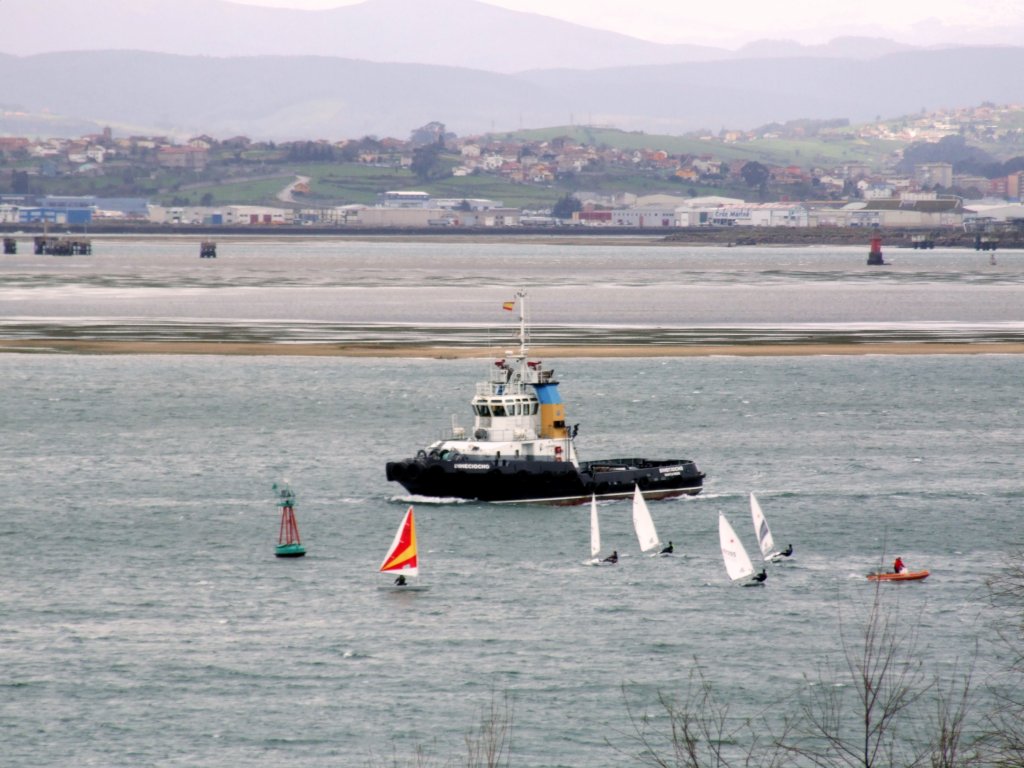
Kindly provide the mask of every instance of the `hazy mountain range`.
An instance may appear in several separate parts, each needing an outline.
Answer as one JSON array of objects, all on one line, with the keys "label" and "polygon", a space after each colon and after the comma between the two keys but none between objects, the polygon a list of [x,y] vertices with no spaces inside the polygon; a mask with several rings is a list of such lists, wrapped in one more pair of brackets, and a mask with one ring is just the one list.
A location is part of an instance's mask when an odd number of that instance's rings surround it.
[{"label": "hazy mountain range", "polygon": [[555,68],[586,69],[736,58],[805,55],[868,58],[909,48],[891,41],[865,38],[841,39],[824,46],[806,46],[784,41],[760,41],[735,51],[709,46],[659,44],[616,33],[593,29],[535,14],[512,11],[472,0],[374,0],[329,10],[293,10],[252,6],[217,0],[44,0],[1,0],[0,5],[0,52],[19,55],[78,50],[109,50],[122,49],[203,56],[326,56],[382,62],[421,63],[505,72]]},{"label": "hazy mountain range", "polygon": [[875,39],[839,39],[824,47],[765,41],[734,51],[710,47],[659,44],[467,0],[376,0],[328,11],[301,11],[261,8],[211,0],[46,0],[1,0],[0,81],[0,133],[73,136],[109,125],[119,132],[231,135],[278,139],[354,138],[366,135],[407,137],[412,128],[437,119],[460,135],[574,123],[607,124],[626,129],[673,133],[700,129],[741,128],[798,118],[846,118],[858,122],[941,107],[1024,101],[1024,86],[1020,78],[1024,47],[972,47],[923,50]]}]

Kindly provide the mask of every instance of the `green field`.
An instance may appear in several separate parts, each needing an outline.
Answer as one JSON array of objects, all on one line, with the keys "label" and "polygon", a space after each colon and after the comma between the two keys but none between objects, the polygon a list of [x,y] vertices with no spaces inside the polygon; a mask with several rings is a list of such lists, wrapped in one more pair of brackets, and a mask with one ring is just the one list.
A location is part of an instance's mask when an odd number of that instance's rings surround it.
[{"label": "green field", "polygon": [[295,198],[295,207],[312,208],[357,204],[375,205],[383,192],[395,190],[423,190],[438,198],[481,198],[497,201],[506,206],[524,209],[548,209],[562,196],[582,190],[609,196],[627,191],[637,195],[664,194],[679,196],[705,195],[750,196],[751,190],[745,187],[681,183],[673,178],[617,167],[578,173],[570,179],[546,185],[514,183],[495,175],[452,177],[424,183],[408,170],[365,166],[358,164],[323,163],[295,166],[293,172],[255,180],[224,183],[193,184],[155,197],[154,201],[164,205],[284,205],[276,196],[299,176],[309,177],[310,194]]},{"label": "green field", "polygon": [[650,150],[662,150],[672,155],[712,155],[716,159],[728,162],[739,160],[755,160],[768,165],[786,166],[792,164],[808,168],[818,165],[829,167],[848,162],[862,162],[880,166],[888,156],[902,147],[902,143],[859,139],[851,129],[830,131],[817,138],[799,139],[760,139],[732,143],[712,142],[693,137],[658,135],[599,128],[565,126],[515,132],[497,137],[512,140],[548,141],[565,136],[577,143],[623,150],[643,149]]},{"label": "green field", "polygon": [[[165,193],[158,198],[157,203],[164,205],[225,205],[229,204],[244,205],[282,205],[275,196],[295,179],[291,173],[278,176],[220,184],[212,182],[208,184],[191,186],[172,193]],[[208,202],[204,202],[204,197],[209,194]]]},{"label": "green field", "polygon": [[297,174],[310,177],[310,194],[306,202],[312,206],[322,205],[373,204],[378,203],[378,195],[386,191],[420,189],[414,174],[407,170],[394,167],[372,166],[355,163],[324,163],[301,165]]},{"label": "green field", "polygon": [[323,163],[289,166],[293,171],[257,180],[193,185],[160,195],[159,200],[162,204],[201,205],[205,195],[209,204],[268,205],[282,206],[276,195],[300,176],[309,177],[310,194],[296,198],[296,206],[314,208],[353,204],[377,204],[382,193],[394,190],[423,190],[438,198],[486,198],[496,200],[513,207],[548,207],[569,190],[516,184],[494,176],[449,177],[438,181],[422,183],[410,171],[397,168],[368,166],[355,163]]}]

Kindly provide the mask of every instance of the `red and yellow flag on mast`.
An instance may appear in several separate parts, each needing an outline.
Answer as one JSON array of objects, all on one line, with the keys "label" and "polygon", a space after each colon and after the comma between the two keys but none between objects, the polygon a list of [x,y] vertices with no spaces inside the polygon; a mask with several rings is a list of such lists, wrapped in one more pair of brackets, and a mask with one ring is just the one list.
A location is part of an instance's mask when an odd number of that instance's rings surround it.
[{"label": "red and yellow flag on mast", "polygon": [[511,301],[507,301],[503,303],[503,310],[510,311],[514,311],[515,305],[515,300]]}]

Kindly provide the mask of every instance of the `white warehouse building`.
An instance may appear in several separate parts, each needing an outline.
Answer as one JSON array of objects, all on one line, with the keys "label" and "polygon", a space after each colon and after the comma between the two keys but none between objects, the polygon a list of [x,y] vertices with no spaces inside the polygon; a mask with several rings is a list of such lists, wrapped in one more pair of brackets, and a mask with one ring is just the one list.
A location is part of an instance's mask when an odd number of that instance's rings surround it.
[{"label": "white warehouse building", "polygon": [[711,211],[711,224],[721,226],[787,227],[807,227],[809,223],[809,211],[803,206],[790,203],[764,203],[760,204],[751,204],[723,206]]},{"label": "white warehouse building", "polygon": [[652,228],[659,227],[677,227],[676,206],[640,206],[632,208],[612,210],[610,224],[611,226],[624,227]]}]

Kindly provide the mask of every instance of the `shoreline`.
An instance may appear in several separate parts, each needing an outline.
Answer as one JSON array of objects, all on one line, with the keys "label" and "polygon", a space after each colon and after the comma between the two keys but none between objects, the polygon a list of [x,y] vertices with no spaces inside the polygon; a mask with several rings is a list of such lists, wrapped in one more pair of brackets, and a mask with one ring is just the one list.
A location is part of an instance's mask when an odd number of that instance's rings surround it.
[{"label": "shoreline", "polygon": [[[247,241],[344,240],[394,242],[542,243],[556,245],[698,247],[834,247],[855,246],[863,249],[866,258],[871,238],[881,237],[883,249],[915,249],[919,245],[914,239],[926,235],[933,247],[978,250],[978,234],[954,227],[936,229],[925,227],[785,227],[746,226],[710,227],[662,227],[652,228],[600,226],[431,228],[395,227],[354,227],[271,225],[131,225],[94,222],[80,232],[67,231],[54,237],[125,240]],[[29,241],[45,233],[42,226],[30,224],[0,224],[0,232],[7,238]],[[1024,248],[1024,232],[1002,231],[992,235],[1000,250],[1018,250]]]},{"label": "shoreline", "polygon": [[[376,345],[323,343],[319,344],[302,343],[151,341],[61,339],[0,339],[0,354],[147,355],[195,355],[242,356],[474,359],[495,357],[495,349],[482,347],[451,347],[416,344]],[[897,355],[939,355],[1024,354],[1024,342],[898,342],[704,345],[539,345],[531,348],[531,355],[540,358],[628,358],[738,356],[743,357]]]}]

